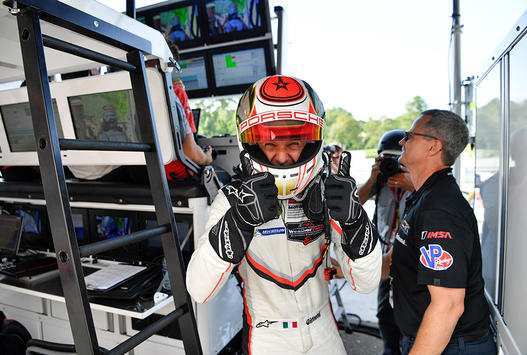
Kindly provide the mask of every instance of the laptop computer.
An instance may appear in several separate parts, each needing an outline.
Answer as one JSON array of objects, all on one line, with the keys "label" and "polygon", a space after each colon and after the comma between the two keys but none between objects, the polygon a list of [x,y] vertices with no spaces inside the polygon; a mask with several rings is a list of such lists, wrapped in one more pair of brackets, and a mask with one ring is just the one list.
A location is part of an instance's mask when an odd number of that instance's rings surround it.
[{"label": "laptop computer", "polygon": [[16,215],[0,215],[0,259],[4,259],[11,260],[15,259],[18,252],[20,246],[20,242],[22,238],[22,233],[23,229],[22,227],[23,217]]}]

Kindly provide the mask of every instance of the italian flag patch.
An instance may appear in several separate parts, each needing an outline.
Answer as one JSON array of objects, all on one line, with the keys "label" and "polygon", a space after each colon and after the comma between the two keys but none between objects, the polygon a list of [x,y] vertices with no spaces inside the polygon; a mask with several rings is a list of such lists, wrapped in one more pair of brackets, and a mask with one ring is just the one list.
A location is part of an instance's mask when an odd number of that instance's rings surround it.
[{"label": "italian flag patch", "polygon": [[289,328],[297,328],[297,322],[295,321],[293,322],[283,322],[283,327],[284,329]]}]

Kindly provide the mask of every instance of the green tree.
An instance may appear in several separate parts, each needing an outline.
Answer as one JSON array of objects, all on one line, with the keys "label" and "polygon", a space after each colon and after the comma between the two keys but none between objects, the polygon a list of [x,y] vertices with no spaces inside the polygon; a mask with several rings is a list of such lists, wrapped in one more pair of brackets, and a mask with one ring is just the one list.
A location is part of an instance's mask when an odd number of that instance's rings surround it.
[{"label": "green tree", "polygon": [[352,114],[342,108],[334,108],[326,111],[326,122],[325,137],[324,139],[326,144],[336,141],[344,145],[346,149],[362,149],[362,143],[360,138],[361,128],[360,122],[355,119]]},{"label": "green tree", "polygon": [[370,149],[377,148],[377,146],[379,139],[385,131],[384,122],[389,119],[385,117],[379,119],[375,119],[371,118],[367,121],[362,123],[362,133],[361,137],[363,145],[363,149]]},{"label": "green tree", "polygon": [[201,109],[200,117],[199,132],[202,135],[209,137],[220,135],[236,135],[236,120],[235,112],[239,98],[224,98],[220,99],[208,99],[191,102],[192,107]]},{"label": "green tree", "polygon": [[393,119],[387,117],[383,117],[379,119],[375,119],[371,118],[362,124],[362,140],[364,149],[371,149],[376,148],[379,140],[385,132],[396,129],[408,130],[411,126],[414,120],[419,117],[419,114],[423,111],[427,109],[427,105],[423,99],[419,96],[416,96],[405,105],[406,113],[403,114]]},{"label": "green tree", "polygon": [[477,130],[476,145],[480,152],[485,151],[486,156],[499,156],[500,136],[500,129],[501,131],[500,122],[501,114],[500,99],[496,97],[491,100],[486,104],[477,108],[476,132]]},{"label": "green tree", "polygon": [[[395,118],[382,117],[378,119],[371,118],[366,122],[355,119],[351,113],[340,107],[328,109],[326,113],[326,124],[324,140],[326,144],[336,141],[344,145],[346,149],[375,149],[380,138],[386,131],[397,129],[408,130],[412,123],[427,106],[424,100],[420,96],[416,96],[405,105],[406,112]],[[236,122],[235,113],[239,98],[233,96],[232,98],[193,100],[190,106],[201,109],[199,133],[209,137],[220,135],[236,135]]]}]

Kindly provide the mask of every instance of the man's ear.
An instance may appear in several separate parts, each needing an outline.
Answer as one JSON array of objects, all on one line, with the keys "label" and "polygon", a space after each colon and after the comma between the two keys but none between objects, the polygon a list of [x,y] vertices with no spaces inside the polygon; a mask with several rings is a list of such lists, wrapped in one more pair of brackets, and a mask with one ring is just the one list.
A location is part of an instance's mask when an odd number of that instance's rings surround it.
[{"label": "man's ear", "polygon": [[436,139],[435,139],[429,149],[429,154],[430,156],[434,156],[438,154],[441,154],[442,148],[442,143],[440,140]]}]

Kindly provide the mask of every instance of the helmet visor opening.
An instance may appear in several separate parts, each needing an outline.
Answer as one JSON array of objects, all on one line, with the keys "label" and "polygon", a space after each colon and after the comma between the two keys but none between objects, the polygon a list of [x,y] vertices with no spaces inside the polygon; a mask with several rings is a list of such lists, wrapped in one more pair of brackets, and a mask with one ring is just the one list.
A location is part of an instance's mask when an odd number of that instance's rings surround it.
[{"label": "helmet visor opening", "polygon": [[276,120],[278,121],[266,122],[247,128],[240,133],[240,138],[242,143],[257,143],[275,141],[289,141],[293,140],[308,141],[317,141],[322,140],[322,127],[316,124],[298,120]]}]

